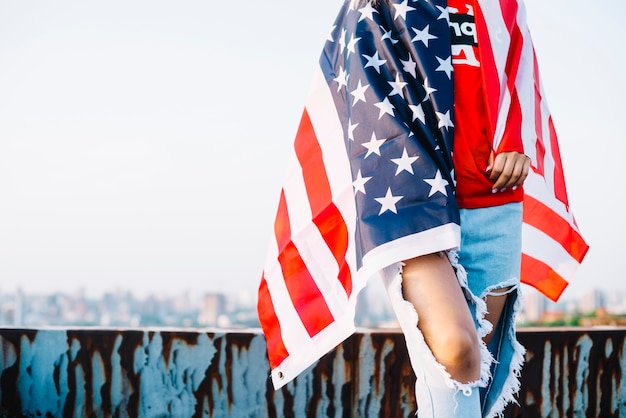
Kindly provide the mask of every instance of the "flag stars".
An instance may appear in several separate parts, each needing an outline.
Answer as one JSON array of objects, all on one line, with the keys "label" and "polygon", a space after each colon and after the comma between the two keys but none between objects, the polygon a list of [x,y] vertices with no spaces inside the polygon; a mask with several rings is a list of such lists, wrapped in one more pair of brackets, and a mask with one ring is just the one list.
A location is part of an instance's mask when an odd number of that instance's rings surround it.
[{"label": "flag stars", "polygon": [[333,25],[330,30],[326,40],[330,42],[335,42],[333,35],[334,32],[337,27],[337,25]]},{"label": "flag stars", "polygon": [[454,125],[451,119],[450,112],[450,110],[446,111],[446,113],[436,112],[435,113],[439,120],[438,127],[439,128],[444,128],[447,130],[452,127],[454,127]]},{"label": "flag stars", "polygon": [[347,54],[346,53],[346,58],[349,57],[350,53],[355,53],[355,49],[356,45],[361,38],[355,38],[354,33],[346,46]]},{"label": "flag stars", "polygon": [[366,19],[367,18],[373,21],[373,14],[378,12],[374,7],[373,9],[372,2],[368,1],[366,5],[362,8],[357,11],[359,11],[361,15],[358,20],[359,22]]},{"label": "flag stars", "polygon": [[341,48],[344,49],[346,45],[345,39],[347,35],[347,32],[345,28],[343,29],[342,30],[341,35],[340,35],[338,40]]},{"label": "flag stars", "polygon": [[361,170],[359,169],[357,176],[353,183],[354,191],[356,195],[359,191],[360,192],[365,195],[366,193],[365,188],[365,184],[373,177],[362,177]]},{"label": "flag stars", "polygon": [[432,179],[422,179],[431,186],[431,189],[428,196],[429,197],[433,196],[435,193],[439,192],[446,196],[447,196],[447,190],[446,188],[449,184],[447,180],[443,179],[439,170],[437,170],[435,177]]},{"label": "flag stars", "polygon": [[392,37],[392,32],[391,30],[387,31],[383,26],[380,26],[380,28],[383,33],[382,38],[381,36],[381,41],[387,40],[388,39],[394,45],[400,41]]},{"label": "flag stars", "polygon": [[388,82],[391,87],[392,87],[392,91],[387,95],[389,96],[398,95],[402,96],[402,93],[403,89],[407,84],[407,83],[400,80],[400,75],[398,72],[396,75],[395,81],[390,81]]},{"label": "flag stars", "polygon": [[421,104],[417,105],[409,105],[409,107],[412,113],[413,118],[412,119],[413,123],[416,119],[420,120],[422,124],[426,124],[425,117],[425,113]]},{"label": "flag stars", "polygon": [[340,67],[340,71],[336,78],[334,78],[334,81],[338,83],[337,91],[339,92],[340,91],[342,87],[346,87],[347,85],[347,79],[348,75],[346,70]]},{"label": "flag stars", "polygon": [[397,4],[393,4],[394,7],[396,11],[394,18],[394,20],[398,18],[398,17],[402,17],[402,19],[406,20],[406,15],[408,12],[416,10],[414,7],[408,6],[408,0],[405,0],[401,3]]},{"label": "flag stars", "polygon": [[441,13],[439,17],[438,16],[438,20],[444,19],[449,22],[450,22],[449,11],[449,7],[444,8],[444,7],[439,6],[435,6],[440,10]]},{"label": "flag stars", "polygon": [[412,165],[420,156],[410,157],[409,158],[406,148],[404,148],[401,158],[392,158],[391,161],[397,165],[395,176],[399,175],[401,172],[406,171],[413,175],[414,173]]},{"label": "flag stars", "polygon": [[437,91],[437,89],[430,86],[428,79],[429,78],[425,78],[424,81],[423,85],[422,85],[425,91],[425,96],[423,100],[422,99],[423,102],[428,100],[431,94]]},{"label": "flag stars", "polygon": [[426,25],[424,29],[420,30],[416,28],[411,29],[415,32],[415,36],[410,41],[415,42],[422,41],[425,46],[428,47],[428,42],[433,39],[437,39],[437,36],[431,35],[429,32],[429,25]]},{"label": "flag stars", "polygon": [[388,60],[380,59],[378,51],[376,51],[374,55],[370,56],[369,56],[365,54],[361,55],[365,58],[366,58],[367,62],[364,66],[364,68],[373,67],[380,75],[380,67],[385,64]]},{"label": "flag stars", "polygon": [[416,77],[416,62],[412,60],[414,59],[409,55],[407,60],[400,60],[403,66],[403,70],[407,73],[411,74],[415,79]]},{"label": "flag stars", "polygon": [[388,188],[385,196],[380,198],[374,198],[381,206],[379,213],[379,216],[386,212],[386,211],[390,211],[397,214],[396,203],[404,197],[402,196],[393,196],[390,188]]},{"label": "flag stars", "polygon": [[361,80],[359,80],[356,88],[350,93],[354,98],[354,100],[352,106],[356,105],[359,101],[366,103],[365,93],[369,86],[368,84],[364,85],[362,85]]},{"label": "flag stars", "polygon": [[394,115],[394,111],[395,107],[390,102],[388,97],[384,97],[386,98],[381,102],[375,103],[375,106],[379,108],[379,120],[381,119],[383,115],[388,114],[393,117]]},{"label": "flag stars", "polygon": [[386,140],[386,138],[381,139],[377,139],[375,134],[373,131],[372,134],[370,141],[362,144],[368,150],[364,158],[365,159],[372,154],[376,154],[376,155],[380,156],[380,148],[382,145]]},{"label": "flag stars", "polygon": [[359,123],[352,124],[350,120],[348,123],[347,134],[349,140],[354,141],[354,131],[359,124]]},{"label": "flag stars", "polygon": [[448,77],[448,79],[451,79],[451,74],[453,71],[452,63],[451,60],[451,56],[446,59],[441,59],[443,58],[436,57],[439,63],[439,67],[436,68],[436,71],[441,71],[445,72]]}]

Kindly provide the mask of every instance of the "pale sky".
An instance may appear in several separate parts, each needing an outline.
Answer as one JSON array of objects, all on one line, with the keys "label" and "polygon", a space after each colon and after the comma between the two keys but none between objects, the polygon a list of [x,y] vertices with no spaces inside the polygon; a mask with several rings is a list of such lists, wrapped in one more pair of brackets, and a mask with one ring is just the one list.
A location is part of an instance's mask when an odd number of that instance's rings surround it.
[{"label": "pale sky", "polygon": [[[80,1],[6,0],[0,2],[0,291],[74,291],[81,287],[91,294],[124,288],[137,293],[195,291],[256,291],[272,230],[273,220],[292,142],[321,48],[341,3],[337,0],[322,0],[317,2],[244,0],[236,2],[137,0]],[[564,297],[575,296],[591,288],[626,290],[619,243],[626,234],[626,223],[621,215],[624,190],[618,170],[626,155],[624,117],[626,113],[626,61],[618,32],[626,7],[622,0],[595,0],[593,8],[584,0],[527,0],[529,19],[548,97],[559,136],[571,205],[591,250]]]}]

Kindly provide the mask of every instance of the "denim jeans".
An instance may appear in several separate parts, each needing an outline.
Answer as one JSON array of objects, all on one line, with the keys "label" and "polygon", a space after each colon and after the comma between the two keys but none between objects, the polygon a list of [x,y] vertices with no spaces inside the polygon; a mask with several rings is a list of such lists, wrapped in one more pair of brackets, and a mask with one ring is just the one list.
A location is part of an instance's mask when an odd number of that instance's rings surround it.
[{"label": "denim jeans", "polygon": [[481,372],[479,380],[469,383],[455,381],[433,355],[418,327],[418,316],[412,304],[404,299],[402,292],[402,264],[391,266],[385,270],[383,277],[394,311],[404,334],[410,359],[416,378],[416,396],[419,418],[471,418],[490,417],[500,415],[507,403],[514,401],[514,396],[519,389],[519,373],[523,360],[524,348],[516,341],[514,316],[520,305],[519,290],[519,274],[521,251],[521,204],[510,204],[491,208],[466,210],[461,210],[461,246],[459,251],[449,251],[448,256],[455,270],[473,316],[479,338],[483,337],[492,327],[484,318],[486,306],[483,298],[498,289],[510,288],[501,319],[494,328],[491,342],[488,348],[481,340]]}]

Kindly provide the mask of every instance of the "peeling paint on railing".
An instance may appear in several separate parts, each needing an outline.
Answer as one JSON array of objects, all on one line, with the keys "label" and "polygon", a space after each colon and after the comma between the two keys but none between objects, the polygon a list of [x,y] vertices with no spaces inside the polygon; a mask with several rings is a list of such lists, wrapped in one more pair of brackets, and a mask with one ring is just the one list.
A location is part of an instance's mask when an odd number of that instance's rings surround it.
[{"label": "peeling paint on railing", "polygon": [[[411,417],[415,415],[414,381],[402,334],[392,331],[358,332],[281,390],[274,392],[270,380],[263,336],[257,332],[218,332],[191,330],[126,330],[85,328],[81,329],[0,329],[0,416],[105,417],[294,417]],[[553,417],[566,416],[613,417],[626,416],[626,331],[622,328],[596,330],[572,328],[557,330],[536,329],[519,332],[520,341],[527,347],[527,363],[523,370],[519,406],[511,406],[506,412],[507,417]]]}]

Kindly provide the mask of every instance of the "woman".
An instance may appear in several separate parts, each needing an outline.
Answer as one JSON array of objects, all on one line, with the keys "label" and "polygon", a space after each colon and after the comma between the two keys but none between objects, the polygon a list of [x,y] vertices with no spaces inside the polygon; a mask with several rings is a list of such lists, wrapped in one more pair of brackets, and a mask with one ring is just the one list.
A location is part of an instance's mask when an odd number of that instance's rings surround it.
[{"label": "woman", "polygon": [[519,301],[523,185],[529,173],[530,159],[526,154],[537,146],[537,134],[526,144],[525,118],[536,115],[520,98],[534,98],[534,68],[530,44],[521,3],[516,0],[445,1],[349,0],[344,3],[320,59],[320,68],[296,138],[294,161],[282,191],[275,227],[275,235],[259,291],[259,316],[266,336],[274,386],[279,388],[352,333],[356,295],[374,273],[381,273],[405,337],[415,376],[419,417],[497,417],[519,389],[518,378],[524,351],[515,338],[514,317]]}]

